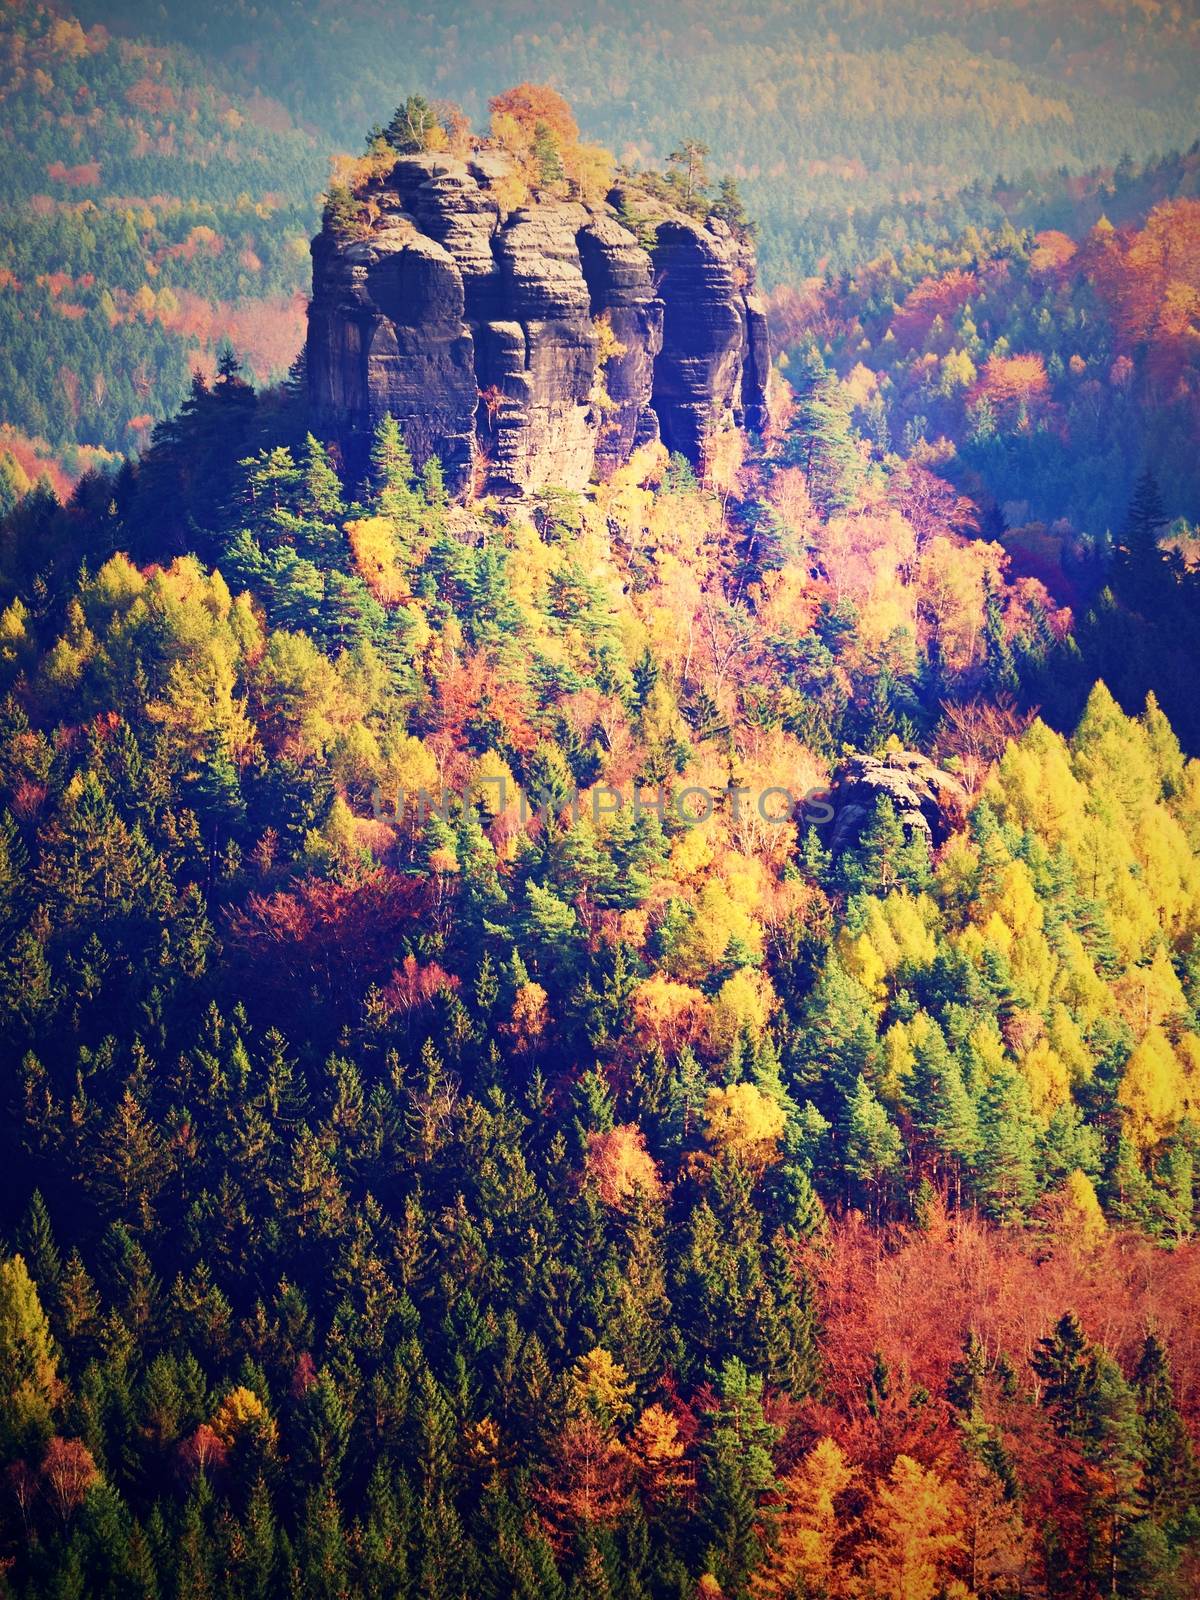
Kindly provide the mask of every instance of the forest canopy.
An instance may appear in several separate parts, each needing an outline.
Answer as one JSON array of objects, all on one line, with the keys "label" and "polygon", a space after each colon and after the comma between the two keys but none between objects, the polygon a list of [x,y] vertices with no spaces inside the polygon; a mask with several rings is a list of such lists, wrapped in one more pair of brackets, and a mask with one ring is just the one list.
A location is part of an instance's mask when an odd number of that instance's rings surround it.
[{"label": "forest canopy", "polygon": [[[7,128],[0,274],[0,1600],[1181,1600],[1200,1591],[1200,791],[1197,282],[1196,20],[1185,6],[850,1],[597,9],[585,24],[540,5],[397,7],[87,0],[78,12],[11,6],[0,23],[0,92]],[[321,216],[356,249],[373,190],[403,154],[466,155],[486,138],[506,152],[501,207],[603,200],[614,175],[762,256],[776,351],[762,423],[688,459],[651,441],[586,487],[499,497],[410,452],[400,419],[378,407],[352,470],[310,406],[301,346],[309,237]]]}]

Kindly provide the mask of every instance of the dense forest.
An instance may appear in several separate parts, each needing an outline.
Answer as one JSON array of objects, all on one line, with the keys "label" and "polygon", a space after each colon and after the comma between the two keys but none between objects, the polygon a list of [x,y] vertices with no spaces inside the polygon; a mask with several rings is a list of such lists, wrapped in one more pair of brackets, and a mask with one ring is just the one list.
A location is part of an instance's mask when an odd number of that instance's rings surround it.
[{"label": "dense forest", "polygon": [[[1200,1592],[1200,469],[1200,203],[1195,8],[1119,0],[826,0],[639,8],[604,0],[581,19],[531,0],[488,7],[86,0],[12,5],[0,17],[6,227],[0,231],[0,1600],[1186,1600]],[[466,149],[491,112],[491,137],[517,161],[507,209],[535,195],[651,197],[756,244],[776,350],[763,433],[725,432],[697,464],[650,444],[586,490],[451,497],[436,453],[417,470],[395,418],[365,428],[355,476],[310,409],[302,347],[310,238],[322,214],[351,240],[397,150]]]},{"label": "dense forest", "polygon": [[[1000,505],[1007,522],[1054,524],[1059,542],[1118,531],[1139,472],[1149,463],[1158,478],[1168,516],[1184,518],[1179,536],[1190,537],[1186,516],[1200,503],[1200,482],[1191,443],[1200,431],[1200,351],[1193,324],[1200,301],[1200,199],[1170,197],[1119,231],[1103,212],[1087,232],[971,227],[948,245],[915,244],[803,287],[779,289],[774,298],[777,338],[792,358],[817,344],[844,380],[843,394],[858,424],[883,454],[893,450],[953,473]],[[1195,178],[1200,154],[1174,164],[1177,175]]]},{"label": "dense forest", "polygon": [[[302,338],[308,240],[324,163],[311,136],[298,130],[284,109],[263,96],[233,97],[184,54],[129,41],[39,5],[7,7],[0,22],[0,101],[6,130],[0,188],[7,224],[0,239],[0,416],[29,441],[43,440],[70,469],[82,470],[95,456],[76,458],[77,445],[121,452],[148,445],[152,425],[178,407],[197,363],[214,370],[217,347],[232,336],[260,379],[284,375]],[[36,472],[47,453],[18,438],[5,454]]]},{"label": "dense forest", "polygon": [[[769,438],[732,441],[703,477],[653,447],[587,493],[449,504],[435,456],[420,475],[386,418],[362,482],[345,483],[306,420],[303,380],[258,393],[226,356],[136,462],[85,477],[66,503],[34,486],[0,523],[0,985],[6,1061],[0,1327],[3,1581],[14,1600],[49,1597],[827,1597],[1189,1596],[1200,1579],[1197,1156],[1200,1151],[1200,779],[1162,707],[1196,751],[1194,593],[1152,473],[1143,473],[1075,613],[988,526],[990,501],[856,424],[847,389],[811,341],[792,352]],[[945,776],[930,827],[904,822],[886,793],[851,827],[836,805],[848,751],[886,763],[898,753]],[[1010,318],[1022,304],[989,283],[981,249],[979,302]],[[897,262],[900,319],[929,274]],[[1037,269],[1004,239],[1015,279]]]},{"label": "dense forest", "polygon": [[[1147,7],[1125,0],[1089,5],[1067,0],[1031,7],[1009,0],[929,5],[913,0],[824,0],[800,7],[783,0],[744,6],[694,0],[652,11],[611,0],[572,18],[551,5],[508,0],[485,11],[458,2],[427,9],[366,3],[349,18],[337,7],[224,0],[203,8],[138,0],[92,1],[104,20],[167,45],[184,44],[227,66],[244,69],[302,119],[324,127],[344,147],[390,111],[398,92],[425,91],[460,101],[474,120],[482,120],[497,82],[546,81],[568,91],[587,133],[647,161],[662,160],[685,124],[749,190],[775,269],[802,257],[817,221],[901,197],[906,201],[998,174],[998,143],[1008,174],[1116,162],[1126,150],[1136,159],[1191,143],[1196,134],[1193,93],[1200,26],[1192,10]],[[321,50],[310,48],[311,31],[320,31]]]}]

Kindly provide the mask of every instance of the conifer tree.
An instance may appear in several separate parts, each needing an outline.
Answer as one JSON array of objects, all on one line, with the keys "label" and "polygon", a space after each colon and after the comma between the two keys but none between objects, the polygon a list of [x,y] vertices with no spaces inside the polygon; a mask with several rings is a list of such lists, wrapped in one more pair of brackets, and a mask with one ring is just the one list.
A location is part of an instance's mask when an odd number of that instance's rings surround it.
[{"label": "conifer tree", "polygon": [[889,1188],[899,1174],[902,1149],[900,1134],[864,1076],[859,1074],[845,1108],[842,1164],[847,1179],[850,1199],[866,1203],[871,1212],[878,1213],[885,1204]]},{"label": "conifer tree", "polygon": [[964,1086],[959,1066],[947,1047],[944,1034],[936,1022],[931,1021],[914,1046],[914,1067],[905,1083],[904,1094],[914,1126],[932,1157],[935,1176],[943,1164],[954,1181],[956,1198],[960,1198],[964,1174],[970,1170],[978,1151],[979,1135],[976,1109]]},{"label": "conifer tree", "polygon": [[400,154],[420,152],[429,147],[428,142],[439,125],[437,115],[424,96],[413,93],[398,107],[382,132],[382,137]]},{"label": "conifer tree", "polygon": [[63,1392],[58,1373],[58,1354],[36,1287],[20,1254],[0,1260],[0,1454],[6,1462],[25,1452],[34,1452],[51,1435],[53,1414]]},{"label": "conifer tree", "polygon": [[772,1453],[779,1431],[765,1420],[762,1408],[762,1379],[750,1374],[739,1360],[730,1357],[723,1365],[718,1378],[716,1406],[707,1419],[707,1430],[701,1446],[702,1497],[700,1519],[705,1569],[714,1575],[725,1593],[740,1594],[750,1574],[760,1563],[774,1515],[765,1501],[777,1488]]},{"label": "conifer tree", "polygon": [[56,1244],[48,1210],[40,1190],[35,1189],[31,1197],[18,1242],[27,1267],[41,1297],[53,1308],[56,1302],[63,1269],[61,1257]]},{"label": "conifer tree", "polygon": [[1169,1524],[1195,1502],[1198,1487],[1194,1445],[1177,1409],[1171,1363],[1167,1349],[1153,1333],[1144,1340],[1134,1377],[1134,1387],[1141,1418],[1145,1468],[1144,1495],[1149,1514],[1158,1522]]},{"label": "conifer tree", "polygon": [[932,1600],[944,1588],[945,1579],[965,1550],[962,1510],[958,1493],[932,1469],[927,1469],[903,1453],[895,1459],[887,1479],[878,1484],[866,1517],[867,1536],[857,1552],[867,1594],[904,1596],[906,1600]]},{"label": "conifer tree", "polygon": [[830,372],[815,345],[806,351],[792,378],[795,406],[790,431],[781,454],[783,464],[803,467],[813,502],[827,515],[845,507],[852,500],[862,473],[861,458],[850,426],[849,415],[836,378]]},{"label": "conifer tree", "polygon": [[1167,520],[1157,480],[1152,470],[1147,468],[1138,479],[1117,543],[1121,574],[1128,582],[1134,604],[1144,604],[1156,594],[1158,582],[1165,572],[1165,565],[1158,544],[1159,535]]},{"label": "conifer tree", "polygon": [[1051,1333],[1039,1341],[1031,1358],[1031,1366],[1044,1385],[1042,1403],[1053,1415],[1056,1428],[1068,1435],[1079,1436],[1085,1424],[1089,1392],[1094,1378],[1095,1353],[1075,1313],[1066,1312]]},{"label": "conifer tree", "polygon": [[1003,1065],[983,1092],[979,1107],[980,1150],[974,1182],[986,1213],[998,1222],[1018,1222],[1025,1217],[1036,1193],[1034,1161],[1035,1141],[1027,1085],[1015,1068]]},{"label": "conifer tree", "polygon": [[371,485],[375,506],[381,515],[393,518],[402,526],[412,525],[417,515],[417,502],[412,486],[414,471],[411,454],[395,417],[388,413],[382,417],[376,428],[370,455],[371,467]]}]

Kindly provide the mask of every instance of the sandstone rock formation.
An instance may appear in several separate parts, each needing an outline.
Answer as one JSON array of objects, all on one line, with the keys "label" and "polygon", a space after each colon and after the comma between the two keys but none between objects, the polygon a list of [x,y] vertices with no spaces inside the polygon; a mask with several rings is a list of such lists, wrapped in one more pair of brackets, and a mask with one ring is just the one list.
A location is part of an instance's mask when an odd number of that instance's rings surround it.
[{"label": "sandstone rock formation", "polygon": [[922,832],[933,845],[940,845],[964,820],[970,799],[960,781],[918,752],[896,751],[879,758],[863,754],[850,757],[836,771],[829,799],[834,812],[827,841],[835,854],[855,844],[874,816],[877,800],[883,796],[891,799],[898,819],[907,832]]},{"label": "sandstone rock formation", "polygon": [[542,199],[506,211],[507,157],[485,147],[464,161],[441,155],[403,156],[363,200],[369,225],[352,238],[326,227],[314,241],[307,365],[314,428],[338,442],[351,475],[363,470],[373,428],[386,412],[397,416],[418,466],[436,452],[453,493],[472,485],[514,496],[549,486],[580,488],[594,475],[607,476],[641,445],[659,439],[700,465],[716,437],[735,425],[763,429],[769,356],[765,318],[754,292],[754,254],[718,219],[705,224],[660,203],[654,208],[655,242],[648,249],[621,223],[616,204],[594,207]]}]

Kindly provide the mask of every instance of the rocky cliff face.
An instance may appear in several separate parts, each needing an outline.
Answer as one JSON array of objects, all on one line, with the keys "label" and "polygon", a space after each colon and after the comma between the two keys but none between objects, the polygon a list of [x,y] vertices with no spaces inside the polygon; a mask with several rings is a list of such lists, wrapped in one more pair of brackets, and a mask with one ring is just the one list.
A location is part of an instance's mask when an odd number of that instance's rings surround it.
[{"label": "rocky cliff face", "polygon": [[485,148],[466,161],[434,155],[400,157],[391,174],[364,198],[371,224],[362,237],[344,237],[327,228],[313,241],[313,288],[306,355],[314,426],[324,437],[338,439],[350,472],[361,471],[376,422],[389,412],[398,418],[418,466],[436,452],[455,494],[472,484],[500,494],[523,494],[550,485],[579,488],[594,475],[607,476],[639,446],[658,438],[699,465],[717,435],[735,426],[763,429],[769,356],[765,318],[754,294],[754,255],[718,220],[706,225],[659,205],[655,241],[649,250],[621,223],[616,209],[542,200],[508,211],[500,204],[509,174],[505,156]]},{"label": "rocky cliff face", "polygon": [[834,815],[827,841],[835,854],[856,844],[874,817],[878,800],[888,798],[906,835],[921,834],[937,847],[964,823],[970,800],[961,782],[918,752],[898,750],[879,758],[864,754],[851,755],[836,771],[830,795]]}]

